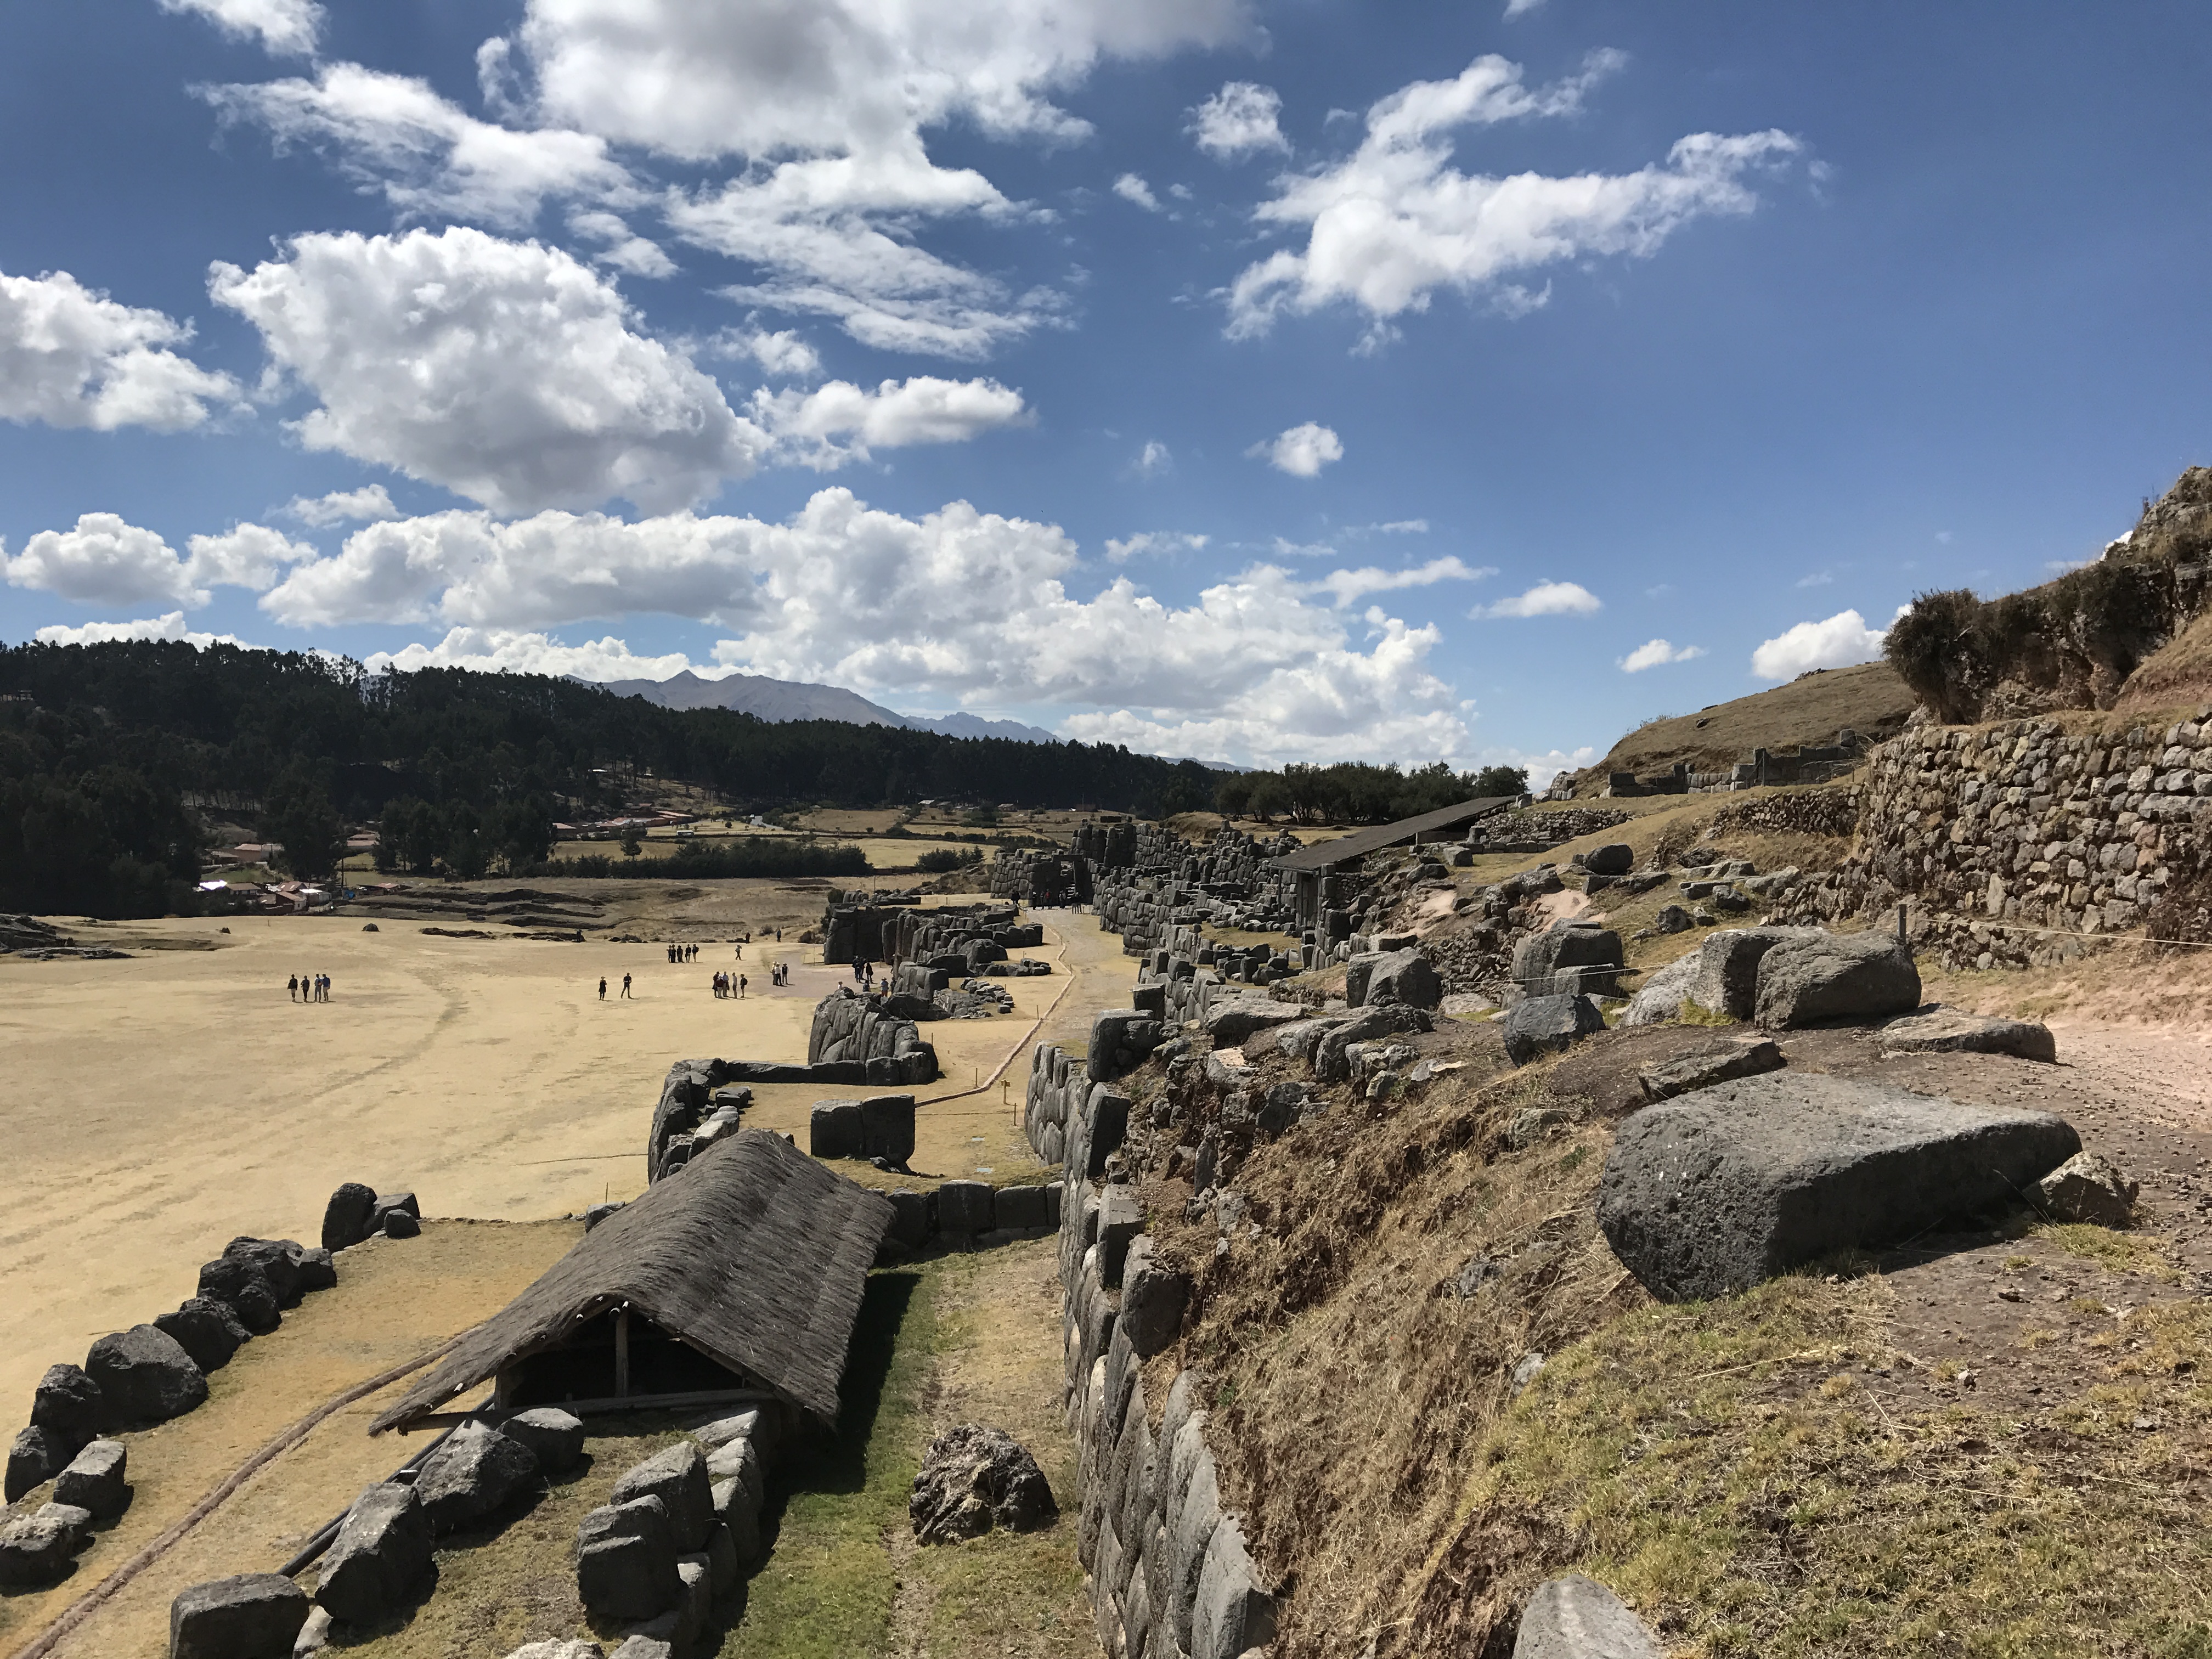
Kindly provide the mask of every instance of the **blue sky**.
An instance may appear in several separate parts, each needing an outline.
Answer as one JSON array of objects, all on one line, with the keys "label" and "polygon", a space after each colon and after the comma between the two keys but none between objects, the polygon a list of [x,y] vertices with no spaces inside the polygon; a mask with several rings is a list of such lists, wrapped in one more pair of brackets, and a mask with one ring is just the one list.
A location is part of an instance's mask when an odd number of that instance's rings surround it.
[{"label": "blue sky", "polygon": [[1864,656],[1917,590],[2025,586],[2094,551],[2207,450],[2205,21],[2184,5],[1875,7],[1301,0],[88,0],[0,12],[0,637],[151,633],[605,678],[735,668],[841,684],[917,713],[964,708],[1161,751],[1236,761],[1584,759],[1632,725]]}]

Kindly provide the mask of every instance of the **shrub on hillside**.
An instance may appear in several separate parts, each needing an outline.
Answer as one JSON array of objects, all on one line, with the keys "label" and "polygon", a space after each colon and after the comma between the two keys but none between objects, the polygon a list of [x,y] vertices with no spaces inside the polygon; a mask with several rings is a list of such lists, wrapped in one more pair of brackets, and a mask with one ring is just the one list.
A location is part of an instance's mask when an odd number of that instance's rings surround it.
[{"label": "shrub on hillside", "polygon": [[916,860],[916,869],[926,873],[945,873],[980,865],[982,861],[981,848],[971,847],[965,848],[936,848],[922,853]]}]

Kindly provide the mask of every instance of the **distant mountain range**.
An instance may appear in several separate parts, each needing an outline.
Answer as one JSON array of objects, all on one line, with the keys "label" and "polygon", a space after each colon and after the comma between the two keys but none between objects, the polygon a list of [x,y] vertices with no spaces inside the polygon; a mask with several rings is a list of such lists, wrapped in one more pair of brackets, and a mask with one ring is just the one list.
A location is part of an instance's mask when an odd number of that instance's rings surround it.
[{"label": "distant mountain range", "polygon": [[990,738],[1028,743],[1052,743],[1064,741],[1048,730],[1011,720],[987,720],[964,712],[939,718],[907,715],[874,703],[846,689],[739,673],[716,679],[703,678],[686,669],[665,680],[629,679],[602,684],[617,696],[636,696],[655,704],[680,710],[716,708],[746,713],[769,722],[824,720],[865,725],[876,724],[932,732],[957,738]]}]

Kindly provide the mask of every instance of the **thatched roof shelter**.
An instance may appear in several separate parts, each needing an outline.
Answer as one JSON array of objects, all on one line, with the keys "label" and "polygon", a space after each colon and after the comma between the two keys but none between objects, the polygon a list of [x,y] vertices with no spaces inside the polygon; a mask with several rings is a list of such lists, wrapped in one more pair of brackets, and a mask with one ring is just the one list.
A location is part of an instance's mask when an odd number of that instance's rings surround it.
[{"label": "thatched roof shelter", "polygon": [[532,1359],[576,1346],[584,1333],[617,1311],[626,1322],[634,1316],[726,1372],[783,1396],[828,1425],[837,1417],[838,1389],[869,1268],[894,1213],[888,1200],[831,1171],[771,1133],[749,1128],[721,1142],[604,1220],[506,1309],[467,1334],[433,1372],[370,1426],[377,1433],[453,1407],[455,1397]]}]

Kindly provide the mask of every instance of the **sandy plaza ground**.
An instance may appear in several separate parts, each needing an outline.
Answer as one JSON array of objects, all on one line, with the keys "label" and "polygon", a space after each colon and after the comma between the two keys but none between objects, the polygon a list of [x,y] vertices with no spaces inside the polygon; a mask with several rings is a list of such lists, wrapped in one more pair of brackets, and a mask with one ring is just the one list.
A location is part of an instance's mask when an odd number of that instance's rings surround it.
[{"label": "sandy plaza ground", "polygon": [[[641,1187],[643,1135],[667,1065],[685,1055],[802,1060],[812,1006],[850,975],[819,963],[819,947],[755,942],[744,949],[678,927],[665,936],[701,938],[696,960],[672,966],[663,944],[439,938],[391,921],[372,933],[345,916],[112,924],[78,935],[135,952],[128,960],[0,958],[0,1118],[8,1156],[0,1164],[0,1400],[22,1403],[48,1364],[78,1360],[95,1336],[151,1318],[192,1293],[197,1267],[240,1233],[316,1241],[327,1194],[343,1180],[417,1192],[425,1217],[532,1221],[558,1218]],[[923,1098],[964,1095],[922,1109],[915,1170],[936,1178],[984,1169],[1000,1182],[1031,1168],[1015,1123],[1032,1024],[1049,1009],[1045,1040],[1079,1031],[1096,1008],[1123,1004],[1133,967],[1091,916],[1045,912],[1052,975],[1006,980],[1015,1014],[927,1025],[946,1075]],[[805,1138],[807,1109],[833,1089],[787,1085],[764,1090],[750,1121]],[[288,975],[330,975],[331,1001],[302,1006],[287,1000]],[[709,978],[726,966],[749,975],[744,1000],[715,999]],[[794,963],[791,988],[768,988],[769,960]],[[1004,1085],[966,1093],[1013,1055]]]}]

